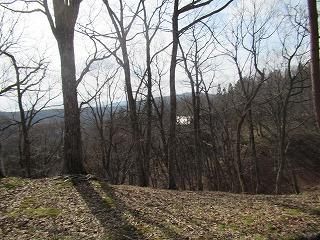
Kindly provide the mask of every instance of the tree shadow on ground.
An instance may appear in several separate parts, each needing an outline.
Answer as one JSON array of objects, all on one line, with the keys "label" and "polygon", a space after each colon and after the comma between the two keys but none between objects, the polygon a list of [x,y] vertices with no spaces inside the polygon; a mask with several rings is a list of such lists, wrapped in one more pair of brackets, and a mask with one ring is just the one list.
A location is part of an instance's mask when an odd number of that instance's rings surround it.
[{"label": "tree shadow on ground", "polygon": [[320,216],[320,208],[318,207],[311,206],[307,204],[292,200],[285,199],[279,200],[273,199],[269,199],[266,201],[272,204],[272,205],[276,205],[285,209],[289,209],[297,211],[298,214],[299,212],[307,214],[316,216]]},{"label": "tree shadow on ground", "polygon": [[320,218],[320,208],[318,208],[306,205],[301,205],[290,203],[280,203],[282,204],[277,204],[285,208],[287,208],[295,210],[311,215],[319,216]]},{"label": "tree shadow on ground", "polygon": [[[282,208],[287,214],[292,216],[293,217],[298,217],[302,214],[306,214],[315,216],[320,218],[320,208],[314,207],[307,204],[292,200],[286,199],[281,199],[283,200],[277,199],[267,199],[266,201],[270,204],[274,206],[278,206]],[[292,239],[296,240],[320,240],[320,231],[316,229],[314,233],[297,235],[299,236]]]},{"label": "tree shadow on ground", "polygon": [[72,182],[75,188],[81,196],[86,203],[89,208],[91,212],[99,221],[103,227],[105,231],[105,239],[115,239],[120,240],[137,239],[142,240],[146,239],[141,231],[140,231],[125,220],[123,216],[123,211],[125,211],[125,207],[122,202],[112,198],[113,194],[111,187],[104,186],[103,193],[105,194],[101,195],[88,180],[84,180],[72,179]]},{"label": "tree shadow on ground", "polygon": [[[180,230],[178,227],[168,222],[164,214],[160,218],[160,213],[156,216],[149,216],[129,205],[124,203],[115,193],[112,187],[104,182],[100,182],[103,192],[111,197],[116,203],[119,210],[123,213],[127,213],[131,215],[134,219],[141,226],[138,231],[150,235],[148,239],[152,239],[156,237],[158,239],[177,239],[182,240],[187,238],[180,234]],[[163,210],[158,209],[157,212],[163,212]],[[158,235],[160,231],[160,236]],[[153,232],[157,231],[158,233]]]}]

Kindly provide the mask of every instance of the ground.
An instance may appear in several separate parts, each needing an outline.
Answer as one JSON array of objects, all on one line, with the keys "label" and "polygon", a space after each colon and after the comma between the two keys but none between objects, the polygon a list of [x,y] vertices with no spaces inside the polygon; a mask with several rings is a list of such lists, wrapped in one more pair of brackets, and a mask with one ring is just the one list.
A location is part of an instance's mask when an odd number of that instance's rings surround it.
[{"label": "ground", "polygon": [[99,239],[103,240],[124,239],[246,239],[320,239],[320,192],[316,191],[294,195],[283,195],[279,196],[265,195],[245,195],[217,192],[206,192],[172,191],[130,186],[113,186],[101,181],[78,178],[61,178],[34,179],[6,178],[1,180],[0,187],[0,239]]}]

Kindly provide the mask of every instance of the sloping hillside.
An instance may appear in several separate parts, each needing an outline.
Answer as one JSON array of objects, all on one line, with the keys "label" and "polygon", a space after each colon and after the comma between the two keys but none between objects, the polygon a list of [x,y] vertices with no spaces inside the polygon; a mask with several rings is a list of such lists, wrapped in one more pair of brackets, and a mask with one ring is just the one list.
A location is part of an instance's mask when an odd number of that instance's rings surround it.
[{"label": "sloping hillside", "polygon": [[129,239],[258,239],[319,239],[320,227],[320,192],[311,192],[298,195],[284,195],[280,196],[262,195],[240,195],[217,192],[181,192],[129,186],[111,186],[103,182],[92,180],[88,180],[84,177],[70,178],[57,178],[29,180],[14,178],[1,179],[0,188],[0,239]]},{"label": "sloping hillside", "polygon": [[320,190],[320,147],[319,149],[320,143],[320,136],[317,134],[302,134],[300,135],[296,135],[292,137],[291,142],[288,149],[287,154],[288,159],[291,160],[294,165],[294,168],[298,178],[298,182],[301,189],[304,190],[315,189]]}]

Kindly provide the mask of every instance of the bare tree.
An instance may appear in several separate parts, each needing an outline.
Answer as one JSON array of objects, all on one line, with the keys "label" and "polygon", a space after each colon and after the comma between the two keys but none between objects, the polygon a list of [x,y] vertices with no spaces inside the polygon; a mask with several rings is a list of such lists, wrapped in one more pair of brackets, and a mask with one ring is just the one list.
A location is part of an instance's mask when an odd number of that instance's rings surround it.
[{"label": "bare tree", "polygon": [[194,140],[194,164],[195,162],[197,189],[199,190],[203,190],[203,170],[204,164],[202,151],[201,146],[202,143],[200,123],[201,97],[200,95],[203,87],[206,85],[203,78],[204,74],[208,71],[208,65],[214,64],[211,61],[213,57],[212,53],[215,48],[213,42],[214,38],[210,31],[208,31],[206,25],[205,25],[197,29],[193,26],[191,30],[190,46],[186,53],[185,53],[183,49],[182,44],[179,44],[183,62],[184,68],[190,82],[191,91],[192,95],[192,105]]},{"label": "bare tree", "polygon": [[[146,186],[149,184],[149,171],[151,148],[151,140],[152,133],[151,128],[152,100],[152,80],[151,65],[153,60],[163,49],[151,55],[151,44],[157,33],[163,21],[164,9],[166,1],[161,1],[157,7],[148,15],[147,7],[144,1],[138,1],[135,9],[122,0],[118,2],[118,9],[108,1],[104,1],[107,11],[112,23],[113,32],[109,33],[99,33],[94,24],[89,24],[85,26],[81,26],[81,32],[87,35],[106,51],[113,56],[123,71],[124,75],[125,89],[127,96],[131,128],[132,139],[134,154],[136,173],[136,179],[139,185]],[[139,34],[143,34],[146,41],[146,69],[139,73],[136,72],[139,82],[137,90],[134,91],[134,79],[131,73],[136,62],[130,62],[130,44]],[[141,88],[145,84],[148,90],[147,99],[147,113],[149,116],[147,121],[146,144],[144,147],[144,138],[142,129],[139,123],[139,103],[141,107],[142,100],[138,102],[138,98]],[[142,32],[134,32],[133,28],[135,22],[141,18],[144,28]],[[109,40],[114,40],[114,47],[110,44],[105,44]]]},{"label": "bare tree", "polygon": [[[145,0],[143,0],[142,3],[143,15],[142,19],[144,26],[144,35],[146,43],[146,74],[143,75],[143,79],[146,75],[147,81],[146,80],[147,92],[147,123],[145,151],[144,164],[147,177],[146,176],[147,181],[147,185],[149,185],[150,171],[151,152],[152,138],[152,85],[153,87],[152,78],[152,60],[155,56],[151,56],[151,46],[152,42],[158,31],[163,21],[163,16],[165,12],[163,9],[167,1],[168,0],[163,0],[154,10],[150,15],[149,19],[147,13],[148,10],[145,3]],[[155,24],[152,22],[155,17],[157,18]],[[159,52],[155,53],[158,54]]]},{"label": "bare tree", "polygon": [[111,181],[113,180],[112,177],[115,173],[112,173],[110,165],[111,165],[113,144],[113,138],[115,134],[115,122],[114,118],[115,114],[118,110],[120,104],[115,102],[117,92],[118,82],[115,78],[118,72],[119,68],[116,68],[115,71],[109,71],[106,73],[101,69],[106,67],[102,65],[97,68],[96,74],[93,73],[95,80],[94,86],[89,89],[90,84],[85,82],[86,96],[87,100],[80,105],[88,104],[90,110],[88,114],[90,119],[92,120],[96,129],[98,133],[99,139],[99,146],[100,154],[101,158],[99,159],[102,164],[104,177]]},{"label": "bare tree", "polygon": [[[1,61],[6,59],[7,55],[4,53],[8,53],[12,47],[13,47],[18,43],[19,39],[19,35],[16,31],[16,26],[18,22],[19,18],[14,18],[7,13],[9,12],[2,10],[0,17],[0,57]],[[16,85],[16,81],[9,81],[10,77],[6,76],[8,73],[8,69],[0,69],[4,71],[1,74],[0,79],[0,96],[1,96],[13,90],[13,89]],[[2,158],[0,161],[0,177],[4,177]],[[1,151],[1,143],[0,145],[0,153]],[[14,35],[17,34],[17,36]]]},{"label": "bare tree", "polygon": [[236,155],[235,166],[236,168],[241,192],[244,192],[248,189],[245,182],[243,164],[241,154],[241,131],[246,118],[248,119],[249,129],[249,138],[251,150],[251,158],[254,165],[255,173],[255,190],[258,194],[260,190],[260,176],[259,165],[256,150],[252,114],[252,108],[253,102],[264,82],[268,79],[266,75],[266,66],[263,67],[261,56],[262,48],[263,43],[272,36],[277,28],[277,25],[273,26],[271,22],[274,18],[275,12],[271,10],[263,8],[254,2],[251,2],[252,11],[245,9],[245,6],[241,5],[235,18],[240,18],[240,22],[236,22],[236,26],[231,26],[231,35],[226,38],[231,47],[231,50],[222,45],[227,55],[230,56],[237,70],[240,86],[244,99],[243,107],[240,111],[240,117],[237,123],[236,138]]},{"label": "bare tree", "polygon": [[[73,174],[80,173],[84,173],[82,148],[80,124],[80,114],[78,106],[77,93],[77,86],[74,49],[74,30],[80,6],[81,0],[68,1],[62,0],[53,0],[53,17],[50,11],[49,5],[47,0],[35,1],[13,0],[15,1],[3,2],[0,5],[5,8],[20,13],[26,13],[41,12],[47,17],[50,27],[58,45],[60,55],[61,69],[62,87],[64,107],[64,121],[65,125],[64,138],[64,150],[65,172]],[[16,9],[15,4],[19,5],[21,2],[25,4],[23,10]]]},{"label": "bare tree", "polygon": [[[139,106],[138,114],[142,116],[140,119],[140,126],[143,139],[143,162],[147,181],[149,186],[150,176],[150,169],[152,149],[152,140],[153,100],[153,91],[154,79],[156,75],[152,71],[154,68],[154,61],[160,53],[162,53],[169,45],[159,50],[157,49],[153,50],[155,39],[164,21],[164,17],[168,1],[164,0],[160,1],[156,6],[151,8],[144,0],[142,3],[142,14],[137,16],[143,22],[143,35],[145,43],[145,61],[141,64],[135,60],[132,61],[133,71],[140,82],[135,95],[136,95],[135,99],[138,100],[138,94],[142,95],[139,102]],[[145,107],[145,111],[141,112],[141,106],[146,106]],[[146,104],[144,105],[144,98],[146,98]],[[144,89],[146,89],[146,93],[145,95]],[[146,119],[145,123],[144,125],[144,119]],[[144,114],[146,118],[143,118]]]},{"label": "bare tree", "polygon": [[119,46],[122,54],[121,58],[115,55],[116,59],[123,69],[125,78],[125,83],[128,100],[131,125],[132,129],[132,138],[134,146],[134,156],[136,168],[137,179],[138,185],[143,186],[147,186],[148,182],[147,177],[146,170],[144,166],[143,155],[141,140],[141,133],[139,129],[139,124],[137,112],[136,100],[133,93],[132,84],[131,73],[131,69],[127,44],[129,40],[128,35],[134,22],[138,15],[141,10],[141,5],[142,1],[139,1],[135,11],[133,11],[133,15],[130,20],[126,23],[125,21],[124,4],[122,0],[119,1],[119,14],[118,16],[107,0],[103,0],[104,3],[107,9],[108,13],[113,25],[115,31],[115,35],[119,42]]},{"label": "bare tree", "polygon": [[229,0],[228,2],[218,9],[209,11],[208,13],[198,17],[186,25],[179,29],[179,16],[192,12],[194,10],[202,8],[206,6],[209,7],[213,0],[201,1],[203,0],[197,0],[180,7],[179,6],[180,0],[174,0],[173,6],[172,21],[172,47],[170,69],[170,75],[169,79],[170,87],[170,125],[168,145],[168,158],[169,176],[169,180],[168,189],[177,189],[176,178],[176,146],[176,119],[177,111],[176,88],[175,81],[176,77],[177,55],[179,40],[180,35],[189,29],[193,26],[207,18],[212,16],[220,12],[228,6],[233,0]]},{"label": "bare tree", "polygon": [[7,128],[17,124],[21,132],[21,137],[20,141],[21,145],[20,164],[24,172],[24,177],[30,177],[34,174],[32,171],[33,167],[31,147],[32,141],[31,142],[30,131],[35,125],[48,118],[53,116],[39,117],[38,118],[39,112],[49,107],[50,102],[59,95],[51,96],[49,90],[42,87],[42,83],[46,76],[46,72],[49,64],[44,59],[36,60],[32,58],[28,62],[23,64],[19,63],[15,56],[7,52],[3,52],[11,61],[13,68],[15,83],[14,91],[16,91],[16,95],[19,112],[19,120],[17,120],[12,124],[8,125]]},{"label": "bare tree", "polygon": [[[156,125],[159,130],[160,136],[159,143],[157,147],[153,140],[152,144],[155,155],[156,158],[161,160],[156,162],[153,166],[156,171],[160,168],[160,173],[156,176],[164,176],[167,180],[168,160],[168,145],[167,138],[166,119],[165,114],[166,116],[166,110],[167,104],[164,99],[162,87],[163,83],[163,78],[166,74],[166,68],[164,63],[161,63],[158,57],[155,57],[155,64],[154,69],[157,71],[154,75],[154,80],[156,88],[160,97],[156,98],[152,95],[152,101],[157,121]],[[153,181],[157,181],[156,179]]]},{"label": "bare tree", "polygon": [[[307,52],[305,39],[308,37],[307,26],[307,21],[305,17],[297,12],[291,19],[288,19],[289,24],[284,26],[287,29],[292,29],[291,31],[279,30],[284,33],[280,40],[282,45],[282,56],[285,62],[287,72],[283,79],[280,77],[279,81],[283,81],[282,88],[278,89],[277,103],[279,104],[277,117],[275,118],[279,121],[276,121],[277,125],[279,141],[278,147],[279,156],[275,189],[275,193],[279,195],[283,176],[284,167],[288,162],[286,156],[286,152],[289,142],[289,110],[292,106],[292,101],[296,103],[299,100],[292,100],[295,97],[303,93],[304,89],[308,88],[308,84],[305,84],[306,80],[303,74],[305,67],[304,59],[303,58]],[[290,168],[294,192],[300,193],[295,174],[291,166]],[[297,69],[293,69],[295,64],[298,65]],[[279,82],[276,86],[282,86]]]},{"label": "bare tree", "polygon": [[[3,55],[5,60],[7,57],[4,53],[10,52],[11,49],[18,43],[20,39],[20,34],[16,31],[17,27],[16,27],[19,20],[19,18],[15,18],[12,16],[10,16],[10,12],[6,11],[4,10],[6,9],[1,9],[0,22],[0,56],[2,60]],[[1,82],[0,91],[0,96],[12,90],[15,86],[16,82],[10,82],[6,76],[7,72],[4,68],[1,77],[1,79],[0,84]]]}]

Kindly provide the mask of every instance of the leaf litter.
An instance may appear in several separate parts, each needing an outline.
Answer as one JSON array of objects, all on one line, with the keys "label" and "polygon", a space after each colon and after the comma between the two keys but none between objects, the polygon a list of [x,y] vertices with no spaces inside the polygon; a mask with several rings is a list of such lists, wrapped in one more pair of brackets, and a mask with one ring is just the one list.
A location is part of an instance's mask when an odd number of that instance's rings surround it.
[{"label": "leaf litter", "polygon": [[0,239],[99,239],[103,240],[126,239],[254,239],[320,239],[320,192],[308,192],[298,195],[250,195],[215,192],[172,191],[123,185],[114,186],[90,177],[57,177],[55,178],[33,179],[5,178],[0,181]]}]

